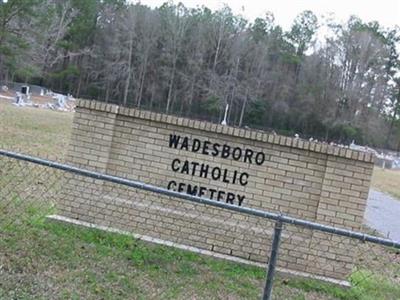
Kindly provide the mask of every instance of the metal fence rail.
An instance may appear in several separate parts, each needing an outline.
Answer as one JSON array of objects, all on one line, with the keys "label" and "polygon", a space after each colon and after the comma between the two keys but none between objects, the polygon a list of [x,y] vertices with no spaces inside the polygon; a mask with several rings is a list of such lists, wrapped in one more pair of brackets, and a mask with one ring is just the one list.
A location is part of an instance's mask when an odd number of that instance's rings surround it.
[{"label": "metal fence rail", "polygon": [[189,201],[196,203],[212,206],[259,217],[275,221],[275,226],[270,259],[268,264],[267,277],[263,295],[263,299],[271,299],[273,282],[282,230],[282,224],[287,224],[299,226],[309,229],[332,234],[371,243],[400,249],[400,242],[395,241],[359,232],[334,227],[313,222],[284,215],[261,210],[243,207],[190,195],[177,192],[138,181],[130,180],[97,172],[91,171],[60,163],[4,150],[0,150],[0,156],[27,162],[75,174],[86,177],[97,179],[125,186],[152,192]]}]

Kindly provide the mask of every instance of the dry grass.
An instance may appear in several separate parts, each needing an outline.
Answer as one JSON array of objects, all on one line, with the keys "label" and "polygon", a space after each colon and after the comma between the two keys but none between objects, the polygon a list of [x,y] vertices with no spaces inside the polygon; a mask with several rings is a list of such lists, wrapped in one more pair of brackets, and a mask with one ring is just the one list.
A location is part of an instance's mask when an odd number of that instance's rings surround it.
[{"label": "dry grass", "polygon": [[61,158],[65,154],[70,136],[73,114],[69,112],[61,112],[49,110],[27,107],[17,107],[11,104],[11,102],[0,98],[0,148],[8,150],[13,150],[29,154],[36,155],[43,157]]},{"label": "dry grass", "polygon": [[375,166],[372,178],[371,186],[376,189],[386,193],[388,193],[400,200],[400,170],[385,170]]}]

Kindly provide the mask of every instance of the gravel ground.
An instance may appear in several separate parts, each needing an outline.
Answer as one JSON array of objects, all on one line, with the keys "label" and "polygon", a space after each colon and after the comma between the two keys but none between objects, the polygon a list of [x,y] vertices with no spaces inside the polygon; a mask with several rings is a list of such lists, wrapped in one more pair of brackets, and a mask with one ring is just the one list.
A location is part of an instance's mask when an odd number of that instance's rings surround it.
[{"label": "gravel ground", "polygon": [[370,227],[378,231],[388,238],[398,241],[400,241],[400,200],[382,192],[370,189],[367,205],[366,211],[364,217],[364,222]]}]

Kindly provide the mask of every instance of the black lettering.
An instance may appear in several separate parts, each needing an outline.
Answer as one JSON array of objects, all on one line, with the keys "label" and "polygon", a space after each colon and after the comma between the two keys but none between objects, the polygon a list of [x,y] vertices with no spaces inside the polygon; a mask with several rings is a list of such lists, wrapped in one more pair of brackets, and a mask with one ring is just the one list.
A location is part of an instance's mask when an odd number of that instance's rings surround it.
[{"label": "black lettering", "polygon": [[195,185],[188,184],[187,187],[187,194],[192,195],[197,195],[198,190],[198,186],[193,186]]},{"label": "black lettering", "polygon": [[199,195],[197,196],[201,197],[206,193],[204,192],[208,189],[205,187],[200,187]]},{"label": "black lettering", "polygon": [[228,170],[226,169],[224,169],[223,178],[223,182],[228,183],[229,183],[231,182],[227,179],[228,175],[227,176]]},{"label": "black lettering", "polygon": [[226,203],[234,204],[235,194],[234,194],[230,192],[227,193]]},{"label": "black lettering", "polygon": [[223,191],[218,191],[217,200],[218,201],[220,201],[223,197],[225,194],[225,192]]},{"label": "black lettering", "polygon": [[[178,172],[179,170],[179,168],[180,160],[176,158],[176,159],[173,160],[171,164],[171,167],[174,172]],[[178,164],[178,166],[175,165]]]},{"label": "black lettering", "polygon": [[248,161],[251,165],[252,161],[252,157],[254,153],[251,149],[246,149],[245,151],[244,162],[246,163],[248,159]]},{"label": "black lettering", "polygon": [[226,158],[229,157],[230,151],[230,146],[225,144],[224,143],[222,150],[221,158],[222,156],[222,158]]},{"label": "black lettering", "polygon": [[192,152],[198,152],[201,146],[201,144],[200,140],[196,139],[193,139],[192,150]]},{"label": "black lettering", "polygon": [[210,199],[213,200],[214,196],[214,194],[218,191],[215,189],[211,188],[209,189],[210,193]]},{"label": "black lettering", "polygon": [[244,172],[240,175],[239,180],[240,184],[243,186],[247,185],[248,181],[249,174],[245,172]]},{"label": "black lettering", "polygon": [[183,165],[182,170],[181,168],[181,173],[189,174],[189,162],[186,160]]},{"label": "black lettering", "polygon": [[167,189],[170,190],[174,190],[173,186],[174,188],[176,186],[176,182],[172,180],[172,181],[169,182],[167,186]]},{"label": "black lettering", "polygon": [[178,192],[180,193],[184,191],[185,183],[179,183],[178,188]]},{"label": "black lettering", "polygon": [[208,174],[209,166],[208,164],[201,164],[199,177],[207,178]]},{"label": "black lettering", "polygon": [[188,151],[188,137],[184,137],[184,138],[181,145],[181,150],[183,149],[187,151]]},{"label": "black lettering", "polygon": [[218,156],[219,154],[219,149],[221,145],[217,143],[216,143],[214,144],[213,145],[213,149],[212,156]]},{"label": "black lettering", "polygon": [[232,153],[232,156],[234,160],[240,160],[241,156],[242,156],[242,152],[241,148],[238,147],[234,148],[234,149]]},{"label": "black lettering", "polygon": [[265,159],[265,154],[262,152],[258,152],[256,155],[255,160],[257,165],[262,165],[264,163]]},{"label": "black lettering", "polygon": [[212,170],[212,174],[211,172],[212,178],[214,180],[219,180],[221,176],[221,169],[218,167],[214,167]]},{"label": "black lettering", "polygon": [[237,195],[238,201],[239,204],[237,205],[241,206],[245,198],[245,196],[243,195]]},{"label": "black lettering", "polygon": [[202,149],[202,154],[208,155],[209,154],[208,151],[208,147],[210,143],[209,141],[204,141]]},{"label": "black lettering", "polygon": [[191,162],[192,168],[192,176],[194,176],[196,171],[196,169],[199,164],[198,162]]},{"label": "black lettering", "polygon": [[177,148],[180,138],[180,136],[178,136],[170,134],[169,145],[170,148],[175,147],[173,148]]},{"label": "black lettering", "polygon": [[232,183],[232,184],[236,184],[238,172],[237,170],[234,170],[233,174]]}]

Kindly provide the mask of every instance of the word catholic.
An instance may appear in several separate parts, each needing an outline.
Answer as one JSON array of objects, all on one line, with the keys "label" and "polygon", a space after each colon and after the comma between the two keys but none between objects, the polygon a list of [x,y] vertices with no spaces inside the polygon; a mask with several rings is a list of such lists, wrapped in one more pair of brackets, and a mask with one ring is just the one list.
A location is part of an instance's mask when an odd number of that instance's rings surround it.
[{"label": "word catholic", "polygon": [[[209,141],[202,141],[196,138],[192,139],[186,136],[182,137],[180,135],[170,134],[169,143],[170,148],[197,153],[204,155],[231,160],[239,161],[250,164],[262,165],[265,161],[265,154],[262,152],[257,152],[247,148],[233,147],[227,144],[213,143]],[[209,164],[175,158],[171,163],[171,168],[173,172],[221,182],[228,184],[238,184],[245,187],[248,184],[249,176],[248,172],[243,172],[236,170],[230,170]],[[170,180],[168,184],[167,189],[202,197],[206,197],[212,200],[223,201],[227,203],[234,204],[241,206],[246,196],[229,191],[219,190],[216,183],[215,187],[209,187]]]}]

